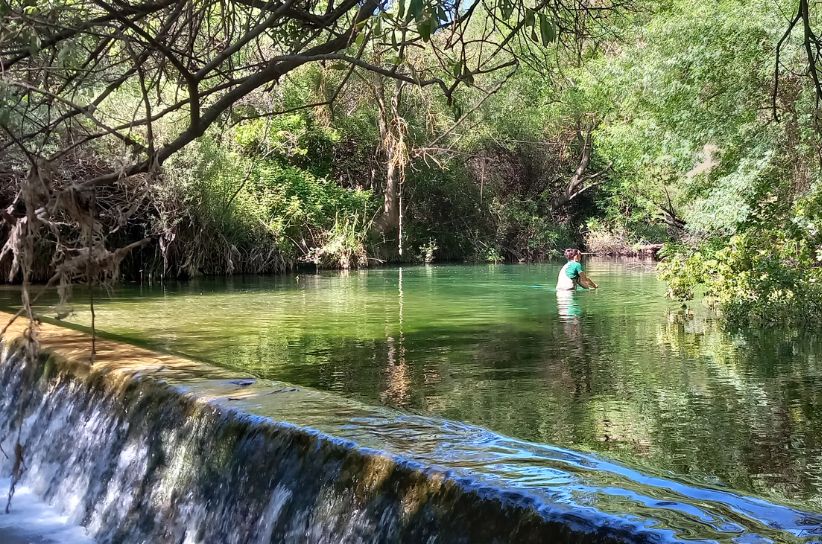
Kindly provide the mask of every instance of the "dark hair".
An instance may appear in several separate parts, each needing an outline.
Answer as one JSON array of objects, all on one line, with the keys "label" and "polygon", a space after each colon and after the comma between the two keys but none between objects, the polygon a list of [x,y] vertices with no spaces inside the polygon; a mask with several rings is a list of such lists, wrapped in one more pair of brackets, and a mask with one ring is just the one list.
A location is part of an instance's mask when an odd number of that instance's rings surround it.
[{"label": "dark hair", "polygon": [[564,254],[567,260],[571,260],[581,253],[580,252],[579,250],[574,248],[569,248],[564,251]]}]

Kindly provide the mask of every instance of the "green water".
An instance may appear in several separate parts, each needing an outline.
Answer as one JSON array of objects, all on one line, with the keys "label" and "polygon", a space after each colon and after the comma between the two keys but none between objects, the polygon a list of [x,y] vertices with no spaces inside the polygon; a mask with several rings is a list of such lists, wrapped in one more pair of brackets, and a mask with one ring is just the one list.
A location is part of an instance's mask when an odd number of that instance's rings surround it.
[{"label": "green water", "polygon": [[[197,281],[153,287],[122,287],[96,303],[98,329],[270,378],[331,391],[370,402],[477,424],[511,436],[598,453],[657,474],[661,473],[692,482],[742,490],[819,511],[822,507],[822,343],[816,337],[759,331],[745,335],[725,333],[698,311],[693,316],[664,299],[664,286],[649,267],[639,262],[592,260],[586,268],[602,289],[559,297],[553,289],[560,263],[529,266],[435,266],[277,277]],[[89,315],[77,293],[72,323],[88,324]]]}]

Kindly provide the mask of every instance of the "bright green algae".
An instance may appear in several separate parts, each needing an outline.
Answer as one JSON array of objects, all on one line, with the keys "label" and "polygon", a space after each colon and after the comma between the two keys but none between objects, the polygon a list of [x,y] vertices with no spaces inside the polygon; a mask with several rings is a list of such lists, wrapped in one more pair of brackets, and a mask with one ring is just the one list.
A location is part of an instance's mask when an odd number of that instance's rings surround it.
[{"label": "bright green algae", "polygon": [[[729,335],[699,315],[692,318],[664,299],[664,287],[648,267],[636,262],[588,261],[585,268],[603,289],[558,298],[553,288],[560,264],[535,266],[435,266],[265,278],[205,280],[147,288],[119,287],[111,299],[97,299],[97,322],[100,330],[276,380],[338,392],[361,400],[477,424],[514,437],[600,453],[653,473],[710,486],[726,486],[816,510],[822,509],[822,348],[818,339],[760,331],[753,335]],[[78,306],[73,322],[86,323],[89,315]]]}]

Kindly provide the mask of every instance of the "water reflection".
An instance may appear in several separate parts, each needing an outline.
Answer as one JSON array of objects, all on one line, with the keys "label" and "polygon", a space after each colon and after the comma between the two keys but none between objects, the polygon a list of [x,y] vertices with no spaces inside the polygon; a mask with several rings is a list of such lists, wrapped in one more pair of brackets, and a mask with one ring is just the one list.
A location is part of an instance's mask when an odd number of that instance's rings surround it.
[{"label": "water reflection", "polygon": [[[148,289],[119,290],[113,299],[98,304],[97,320],[100,329],[276,379],[338,392],[355,398],[482,425],[511,436],[602,453],[653,473],[675,474],[681,480],[740,489],[822,511],[822,345],[817,337],[764,332],[749,336],[727,335],[702,315],[684,312],[664,301],[664,287],[650,271],[616,262],[597,261],[585,263],[602,286],[601,292],[556,293],[552,288],[559,266],[435,266],[294,277],[234,279],[230,282],[206,281]],[[89,317],[81,310],[72,319],[83,324]]]},{"label": "water reflection", "polygon": [[403,284],[402,280],[403,268],[398,268],[398,314],[397,318],[398,328],[397,338],[388,335],[386,342],[388,351],[385,372],[385,386],[379,397],[383,403],[404,408],[410,403],[412,383],[412,379],[406,359],[406,351],[404,346],[403,325]]},{"label": "water reflection", "polygon": [[575,291],[567,290],[557,290],[556,293],[558,314],[561,320],[568,321],[577,321],[581,314],[581,308],[577,300]]}]

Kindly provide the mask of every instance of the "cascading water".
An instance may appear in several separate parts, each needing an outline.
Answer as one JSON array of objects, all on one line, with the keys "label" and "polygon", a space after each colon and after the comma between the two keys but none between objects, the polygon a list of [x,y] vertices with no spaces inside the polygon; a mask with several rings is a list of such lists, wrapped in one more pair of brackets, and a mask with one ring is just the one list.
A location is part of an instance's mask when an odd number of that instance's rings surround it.
[{"label": "cascading water", "polygon": [[[702,488],[644,474],[594,456],[507,438],[478,427],[367,406],[328,394],[271,382],[238,381],[225,371],[181,360],[175,366],[130,364],[135,353],[111,342],[101,344],[102,360],[121,360],[123,365],[97,364],[92,372],[84,365],[52,357],[35,366],[25,364],[20,351],[6,343],[0,364],[0,435],[4,451],[11,451],[19,435],[27,463],[20,485],[99,542],[313,542],[662,542],[687,540],[741,542],[822,542],[822,516],[717,489]],[[2,476],[9,476],[12,460],[0,456]]]},{"label": "cascading water", "polygon": [[[544,520],[526,503],[469,492],[459,484],[406,463],[309,430],[201,402],[196,397],[152,379],[139,376],[113,384],[102,374],[80,378],[51,359],[36,369],[27,368],[17,351],[6,352],[0,380],[3,390],[0,423],[6,449],[13,446],[19,422],[26,458],[25,484],[87,529],[100,542],[341,542],[410,541],[419,542],[534,541],[550,534],[565,539],[572,527]],[[220,380],[230,391],[230,383]]]}]

